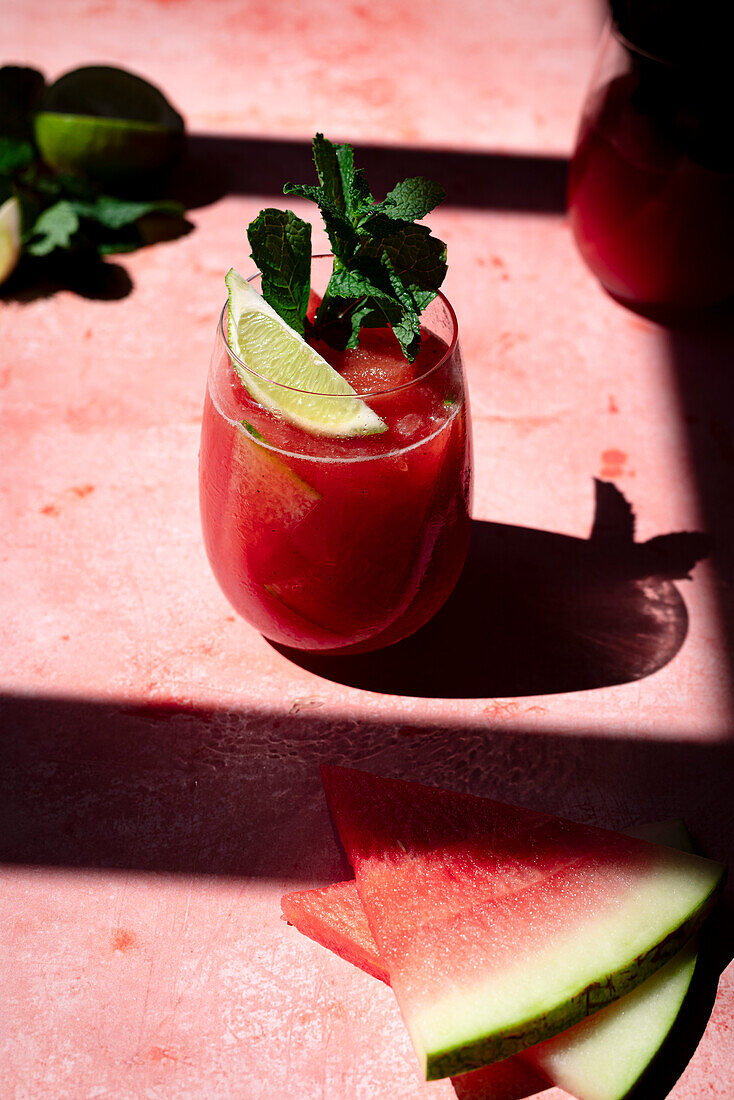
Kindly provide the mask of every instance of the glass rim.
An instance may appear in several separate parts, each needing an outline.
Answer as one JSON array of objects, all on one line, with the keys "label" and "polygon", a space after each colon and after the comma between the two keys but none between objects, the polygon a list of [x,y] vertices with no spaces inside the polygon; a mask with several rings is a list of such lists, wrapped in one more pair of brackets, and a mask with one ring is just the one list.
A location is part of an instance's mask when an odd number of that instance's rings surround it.
[{"label": "glass rim", "polygon": [[[225,326],[228,307],[228,299],[224,304],[221,311],[217,328],[219,338],[222,342],[232,364],[237,363],[249,374],[270,386],[275,386],[282,390],[319,397],[326,397],[336,400],[353,400],[355,396],[362,400],[384,396],[408,389],[425,380],[446,363],[455,351],[458,341],[458,319],[451,303],[442,291],[438,290],[430,305],[439,298],[447,311],[451,323],[452,335],[450,343],[441,358],[423,373],[405,383],[385,389],[349,394],[336,394],[307,390],[272,380],[252,369],[230,346]],[[333,259],[333,254],[321,253],[312,255],[312,260]],[[249,283],[261,276],[262,272],[258,271],[245,280]]]}]

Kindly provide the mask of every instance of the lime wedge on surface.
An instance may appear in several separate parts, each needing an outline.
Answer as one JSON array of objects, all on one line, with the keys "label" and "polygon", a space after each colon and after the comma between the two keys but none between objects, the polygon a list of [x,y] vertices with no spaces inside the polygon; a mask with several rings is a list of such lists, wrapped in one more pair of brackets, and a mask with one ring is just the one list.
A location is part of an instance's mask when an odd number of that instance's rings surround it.
[{"label": "lime wedge on surface", "polygon": [[378,433],[387,430],[384,423],[335,369],[296,333],[239,273],[231,268],[225,279],[229,294],[228,338],[230,347],[241,362],[233,361],[235,370],[251,396],[262,405],[294,424],[314,434],[345,437]]},{"label": "lime wedge on surface", "polygon": [[19,259],[21,250],[21,229],[20,206],[17,198],[13,196],[0,205],[0,285],[12,273]]},{"label": "lime wedge on surface", "polygon": [[43,160],[57,171],[81,173],[101,182],[128,181],[157,173],[174,159],[183,147],[184,121],[158,88],[141,78],[125,70],[107,66],[90,66],[74,70],[64,75],[46,89],[34,119],[35,138]]}]

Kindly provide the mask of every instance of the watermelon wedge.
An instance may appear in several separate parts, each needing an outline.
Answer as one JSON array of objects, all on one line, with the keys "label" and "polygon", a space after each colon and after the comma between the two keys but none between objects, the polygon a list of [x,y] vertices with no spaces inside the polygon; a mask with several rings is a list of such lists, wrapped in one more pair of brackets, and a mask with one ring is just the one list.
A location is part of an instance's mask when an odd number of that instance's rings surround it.
[{"label": "watermelon wedge", "polygon": [[[458,1100],[515,1100],[544,1089],[549,1084],[561,1086],[580,1100],[622,1100],[641,1077],[663,1043],[679,1011],[693,974],[696,959],[695,938],[663,967],[628,994],[560,1034],[507,1059],[456,1078]],[[285,919],[303,933],[378,979],[390,982],[365,916],[354,880],[320,889],[287,894],[280,901]],[[691,837],[682,821],[668,821],[641,826],[627,831],[628,835],[692,852]]]},{"label": "watermelon wedge", "polygon": [[459,1074],[498,1061],[561,1032],[631,990],[664,965],[694,934],[711,908],[725,871],[721,864],[640,840],[489,800],[344,768],[326,767],[322,773],[328,804],[354,870],[360,899],[427,1079]]}]

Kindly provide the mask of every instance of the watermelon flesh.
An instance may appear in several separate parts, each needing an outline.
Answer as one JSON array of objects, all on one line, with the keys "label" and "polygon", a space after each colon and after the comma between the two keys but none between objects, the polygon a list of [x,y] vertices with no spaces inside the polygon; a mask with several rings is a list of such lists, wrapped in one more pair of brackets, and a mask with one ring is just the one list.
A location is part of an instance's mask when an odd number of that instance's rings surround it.
[{"label": "watermelon flesh", "polygon": [[[560,1034],[503,1061],[455,1078],[458,1100],[515,1100],[544,1089],[549,1083],[560,1086],[582,1100],[622,1100],[639,1079],[663,1043],[679,1011],[693,974],[696,956],[694,940],[689,942],[672,960],[627,995]],[[382,981],[390,982],[369,927],[354,880],[320,889],[287,894],[281,900],[284,918],[304,934]],[[628,831],[631,836],[691,852],[691,839],[682,821],[655,823]]]},{"label": "watermelon flesh", "polygon": [[281,907],[284,919],[303,934],[374,977],[389,985],[389,975],[381,960],[377,946],[370,931],[366,916],[354,880],[317,889],[291,893],[283,896],[281,900]]},{"label": "watermelon flesh", "polygon": [[720,864],[625,836],[477,797],[375,776],[351,768],[323,768],[323,780],[331,813],[355,872],[357,886],[370,928],[428,1080],[463,1073],[502,1059],[557,1034],[636,987],[673,957],[701,924],[712,904],[725,870]]}]

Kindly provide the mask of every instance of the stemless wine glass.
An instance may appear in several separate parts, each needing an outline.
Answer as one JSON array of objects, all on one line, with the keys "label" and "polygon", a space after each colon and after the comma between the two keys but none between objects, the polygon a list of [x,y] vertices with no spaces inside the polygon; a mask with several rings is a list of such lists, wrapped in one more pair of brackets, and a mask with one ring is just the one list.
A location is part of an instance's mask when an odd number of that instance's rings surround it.
[{"label": "stemless wine glass", "polygon": [[[343,652],[363,652],[396,642],[421,627],[444,603],[460,575],[468,547],[471,476],[470,423],[456,317],[447,299],[440,293],[422,314],[423,341],[420,356],[410,368],[389,329],[363,329],[360,348],[342,353],[317,345],[388,427],[381,433],[340,438],[308,432],[259,404],[248,391],[245,380],[254,373],[228,346],[226,303],[217,326],[204,409],[200,456],[200,505],[205,546],[215,577],[234,609],[270,640],[298,649]],[[331,270],[332,257],[313,257],[312,285],[322,292]],[[250,281],[259,291],[260,275]]]},{"label": "stemless wine glass", "polygon": [[713,56],[713,47],[701,48],[702,32],[686,50],[685,28],[671,27],[663,20],[645,24],[639,32],[649,48],[665,49],[665,56],[654,55],[627,41],[611,23],[604,34],[582,118],[569,176],[569,211],[572,230],[584,261],[611,294],[636,306],[699,307],[719,302],[734,294],[734,144],[729,137],[733,83],[729,69]]}]

